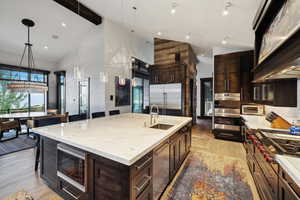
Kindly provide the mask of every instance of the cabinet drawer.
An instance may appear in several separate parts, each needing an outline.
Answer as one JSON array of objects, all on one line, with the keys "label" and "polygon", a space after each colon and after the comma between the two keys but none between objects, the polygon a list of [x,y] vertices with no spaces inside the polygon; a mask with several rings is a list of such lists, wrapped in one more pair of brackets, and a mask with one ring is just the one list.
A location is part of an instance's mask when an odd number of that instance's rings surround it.
[{"label": "cabinet drawer", "polygon": [[152,166],[153,158],[153,154],[154,153],[150,152],[135,163],[130,167],[130,172],[131,176],[134,176],[144,169],[145,167]]},{"label": "cabinet drawer", "polygon": [[149,187],[153,188],[152,187],[152,165],[148,165],[148,166],[143,168],[140,172],[133,177],[131,182],[132,194],[133,199],[139,199],[139,196],[144,194],[142,193]]},{"label": "cabinet drawer", "polygon": [[149,185],[142,193],[142,195],[141,193],[137,199],[138,200],[153,200],[153,197],[152,192],[153,194],[152,189],[152,187]]}]

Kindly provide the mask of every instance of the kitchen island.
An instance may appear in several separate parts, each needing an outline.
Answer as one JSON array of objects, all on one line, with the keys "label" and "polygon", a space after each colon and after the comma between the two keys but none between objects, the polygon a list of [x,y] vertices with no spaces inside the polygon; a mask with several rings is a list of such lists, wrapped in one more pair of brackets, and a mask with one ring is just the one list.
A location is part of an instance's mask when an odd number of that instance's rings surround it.
[{"label": "kitchen island", "polygon": [[164,190],[174,177],[177,171],[188,154],[191,146],[191,118],[184,117],[160,116],[156,124],[150,125],[150,115],[129,113],[109,117],[87,120],[44,127],[33,130],[41,136],[41,177],[45,180],[48,185],[65,199],[120,199],[124,200],[145,199],[158,199]]}]

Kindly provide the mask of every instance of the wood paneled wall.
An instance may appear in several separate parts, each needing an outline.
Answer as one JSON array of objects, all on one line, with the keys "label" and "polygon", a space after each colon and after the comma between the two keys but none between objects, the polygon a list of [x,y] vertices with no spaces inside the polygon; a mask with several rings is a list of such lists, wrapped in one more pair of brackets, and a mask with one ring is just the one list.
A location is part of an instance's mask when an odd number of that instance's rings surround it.
[{"label": "wood paneled wall", "polygon": [[[185,116],[196,117],[196,103],[197,99],[196,88],[196,78],[197,72],[196,68],[198,61],[196,55],[193,50],[190,44],[182,42],[175,41],[156,38],[154,40],[154,66],[157,67],[174,66],[174,67],[178,64],[182,64],[186,65],[186,71],[183,76],[184,76],[182,83],[184,84],[184,92],[185,90],[184,99],[184,112]],[[193,81],[193,87],[190,86],[192,79]],[[193,98],[191,98],[191,94],[193,94]],[[191,109],[191,105],[194,107]]]}]

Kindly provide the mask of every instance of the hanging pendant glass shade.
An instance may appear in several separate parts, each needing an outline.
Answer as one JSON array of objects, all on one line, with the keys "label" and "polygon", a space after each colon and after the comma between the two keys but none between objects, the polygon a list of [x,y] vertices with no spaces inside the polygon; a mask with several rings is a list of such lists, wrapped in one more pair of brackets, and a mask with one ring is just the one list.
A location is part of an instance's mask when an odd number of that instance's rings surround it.
[{"label": "hanging pendant glass shade", "polygon": [[119,76],[119,85],[124,86],[126,83],[126,79]]},{"label": "hanging pendant glass shade", "polygon": [[48,91],[48,88],[46,84],[44,83],[34,82],[16,81],[14,82],[8,83],[7,86],[11,91],[16,92],[20,92],[37,93],[42,93]]},{"label": "hanging pendant glass shade", "polygon": [[28,31],[27,35],[28,39],[27,43],[25,43],[25,47],[22,56],[20,63],[20,67],[21,66],[26,53],[27,51],[28,61],[29,81],[16,81],[12,82],[7,85],[8,89],[15,92],[29,92],[42,93],[48,91],[48,89],[47,84],[39,82],[35,82],[31,81],[31,74],[33,70],[34,72],[34,67],[35,65],[32,50],[32,46],[33,46],[30,42],[30,28],[34,26],[35,24],[32,20],[28,19],[22,19],[22,24],[26,26]]}]

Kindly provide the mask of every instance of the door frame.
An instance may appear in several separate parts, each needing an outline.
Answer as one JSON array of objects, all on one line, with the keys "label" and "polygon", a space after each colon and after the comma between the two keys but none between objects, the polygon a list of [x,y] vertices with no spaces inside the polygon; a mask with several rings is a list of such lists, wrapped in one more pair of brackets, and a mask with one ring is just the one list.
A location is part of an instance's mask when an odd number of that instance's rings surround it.
[{"label": "door frame", "polygon": [[200,78],[200,116],[197,118],[208,119],[212,119],[212,116],[205,116],[204,113],[205,108],[204,101],[204,82],[210,81],[212,85],[212,91],[213,89],[213,78],[211,77],[209,78]]}]

